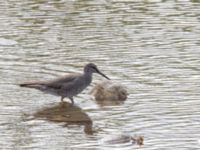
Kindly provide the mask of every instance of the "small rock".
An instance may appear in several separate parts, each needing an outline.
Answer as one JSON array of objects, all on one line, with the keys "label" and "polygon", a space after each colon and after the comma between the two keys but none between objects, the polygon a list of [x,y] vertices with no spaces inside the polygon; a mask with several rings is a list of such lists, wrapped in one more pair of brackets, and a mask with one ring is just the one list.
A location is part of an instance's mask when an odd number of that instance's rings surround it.
[{"label": "small rock", "polygon": [[108,139],[104,140],[104,143],[109,144],[120,144],[129,143],[131,142],[132,144],[136,144],[140,146],[142,146],[144,143],[143,144],[144,140],[143,136],[133,136],[122,134],[123,135],[118,135],[117,137],[117,135],[114,137],[112,137]]},{"label": "small rock", "polygon": [[102,101],[106,100],[115,101],[125,101],[127,98],[128,93],[124,86],[123,86],[119,84],[106,81],[106,82],[99,83],[93,88],[91,93],[92,93],[97,101]]}]

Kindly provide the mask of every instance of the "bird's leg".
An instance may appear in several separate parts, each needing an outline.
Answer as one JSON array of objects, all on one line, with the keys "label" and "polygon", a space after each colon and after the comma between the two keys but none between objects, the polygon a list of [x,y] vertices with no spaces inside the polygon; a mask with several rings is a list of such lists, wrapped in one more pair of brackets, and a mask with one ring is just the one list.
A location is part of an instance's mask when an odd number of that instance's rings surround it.
[{"label": "bird's leg", "polygon": [[63,101],[64,97],[61,97],[61,102],[64,102],[64,99]]},{"label": "bird's leg", "polygon": [[74,101],[72,96],[71,98],[69,98],[71,101],[71,105],[74,105]]}]

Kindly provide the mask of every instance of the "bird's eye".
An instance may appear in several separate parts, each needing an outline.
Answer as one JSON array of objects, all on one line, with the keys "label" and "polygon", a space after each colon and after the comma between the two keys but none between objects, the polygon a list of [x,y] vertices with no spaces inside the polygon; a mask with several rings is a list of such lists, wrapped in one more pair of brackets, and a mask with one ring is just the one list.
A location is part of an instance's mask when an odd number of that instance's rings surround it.
[{"label": "bird's eye", "polygon": [[96,67],[92,66],[91,68],[95,70],[96,70]]}]

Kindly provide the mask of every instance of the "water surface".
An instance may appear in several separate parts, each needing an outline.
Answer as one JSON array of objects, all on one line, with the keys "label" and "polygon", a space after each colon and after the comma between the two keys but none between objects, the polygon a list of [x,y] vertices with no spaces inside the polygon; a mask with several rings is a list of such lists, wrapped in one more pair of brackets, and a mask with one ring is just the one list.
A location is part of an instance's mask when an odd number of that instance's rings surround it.
[{"label": "water surface", "polygon": [[[183,1],[152,1],[96,0],[92,1],[86,0],[73,0],[69,1],[61,0],[40,0],[25,1],[17,0],[5,1],[0,4],[0,102],[0,148],[7,149],[34,150],[39,149],[58,150],[71,149],[138,149],[137,145],[124,144],[120,145],[106,145],[101,141],[109,135],[114,135],[122,132],[144,136],[144,145],[139,149],[156,150],[160,149],[165,150],[188,150],[200,148],[200,119],[199,104],[200,78],[200,3],[192,0]],[[33,118],[33,114],[47,107],[54,107],[60,102],[60,98],[44,94],[36,90],[20,88],[17,84],[25,81],[36,80],[45,80],[57,77],[64,74],[74,72],[81,72],[84,65],[89,62],[93,62],[108,76],[114,81],[122,84],[128,88],[129,94],[127,101],[122,105],[101,106],[97,104],[89,93],[94,84],[74,99],[76,104],[93,121],[93,128],[96,132],[92,135],[84,133],[84,126],[78,124],[65,126],[64,123],[56,123],[45,119]],[[95,75],[93,84],[103,80],[100,76]]]}]

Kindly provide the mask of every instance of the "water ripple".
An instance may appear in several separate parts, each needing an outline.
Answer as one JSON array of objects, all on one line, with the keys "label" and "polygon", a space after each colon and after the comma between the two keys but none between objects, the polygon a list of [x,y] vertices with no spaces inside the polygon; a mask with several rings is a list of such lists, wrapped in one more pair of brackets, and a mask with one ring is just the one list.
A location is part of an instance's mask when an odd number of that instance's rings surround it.
[{"label": "water ripple", "polygon": [[[0,22],[1,26],[0,49],[0,96],[1,100],[0,113],[0,126],[1,130],[0,145],[3,149],[81,149],[129,149],[138,148],[138,146],[127,143],[120,145],[107,145],[101,142],[106,136],[115,133],[125,132],[134,135],[144,135],[144,145],[141,149],[155,150],[160,149],[169,150],[173,148],[177,150],[199,149],[200,132],[199,127],[200,119],[199,106],[200,76],[199,72],[200,64],[199,19],[199,2],[191,1],[130,1],[114,0],[106,1],[102,0],[88,1],[54,1],[23,1],[16,0],[12,1],[5,1],[0,4]],[[89,93],[93,85],[75,98],[75,102],[91,117],[96,134],[92,135],[84,135],[82,126],[70,125],[64,128],[62,123],[55,124],[46,120],[30,119],[35,112],[42,108],[59,102],[59,98],[41,93],[35,90],[19,88],[16,84],[31,80],[45,80],[72,72],[82,72],[82,67],[89,62],[94,62],[100,69],[114,81],[118,82],[127,87],[129,95],[124,104],[107,106],[100,106],[92,99]],[[95,74],[93,82],[99,82],[103,79]]]}]

